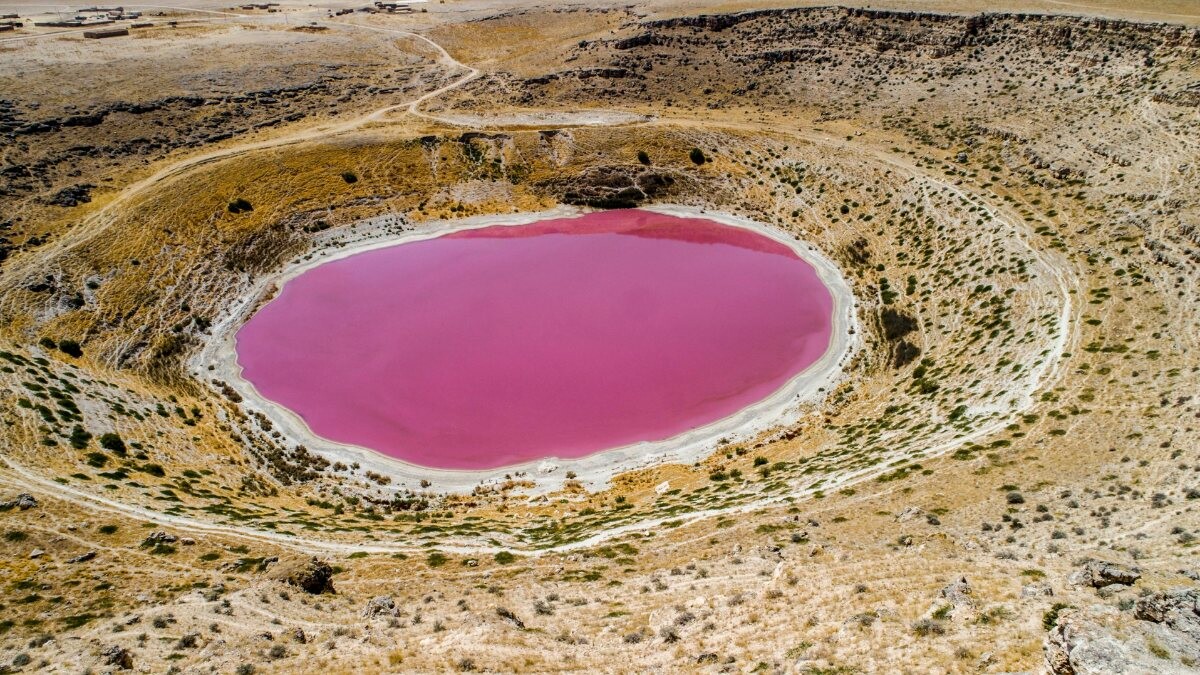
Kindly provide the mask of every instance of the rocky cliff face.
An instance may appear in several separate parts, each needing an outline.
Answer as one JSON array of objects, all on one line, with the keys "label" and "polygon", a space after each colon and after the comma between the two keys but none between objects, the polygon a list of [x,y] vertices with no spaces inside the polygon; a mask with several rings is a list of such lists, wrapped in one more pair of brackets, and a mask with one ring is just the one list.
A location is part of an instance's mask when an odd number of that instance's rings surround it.
[{"label": "rocky cliff face", "polygon": [[1064,612],[1046,639],[1044,649],[1049,670],[1057,675],[1096,675],[1114,673],[1195,673],[1200,661],[1200,590],[1189,588],[1151,594],[1137,602],[1134,622],[1125,621],[1113,608],[1100,606]]},{"label": "rocky cliff face", "polygon": [[636,100],[689,100],[720,107],[754,91],[755,104],[786,104],[816,90],[845,92],[848,77],[886,90],[888,78],[975,77],[986,61],[994,58],[1003,73],[1043,75],[1047,67],[1082,72],[1111,62],[1136,67],[1150,64],[1165,51],[1200,49],[1200,30],[1174,25],[1029,14],[1001,14],[962,15],[841,8],[794,8],[683,17],[635,23],[613,38],[581,42],[562,59],[572,67],[523,80],[534,96],[579,99],[589,95],[628,96]]}]

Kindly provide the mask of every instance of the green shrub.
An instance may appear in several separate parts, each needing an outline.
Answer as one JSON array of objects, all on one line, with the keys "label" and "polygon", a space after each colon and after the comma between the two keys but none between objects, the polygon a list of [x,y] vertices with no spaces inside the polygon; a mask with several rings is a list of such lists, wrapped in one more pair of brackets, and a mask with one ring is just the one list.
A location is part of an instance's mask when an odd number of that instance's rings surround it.
[{"label": "green shrub", "polygon": [[79,425],[74,425],[69,438],[72,447],[78,450],[86,448],[93,435],[88,432]]},{"label": "green shrub", "polygon": [[100,447],[121,456],[125,456],[125,441],[121,441],[121,437],[109,430],[108,434],[100,434]]},{"label": "green shrub", "polygon": [[694,148],[690,151],[689,156],[692,162],[697,165],[701,165],[706,162],[706,158],[702,150],[698,148]]},{"label": "green shrub", "polygon": [[253,207],[249,201],[239,197],[229,203],[227,207],[229,212],[235,214],[240,214],[240,213],[253,211]]},{"label": "green shrub", "polygon": [[1068,604],[1062,603],[1054,603],[1051,608],[1044,613],[1042,621],[1043,629],[1048,631],[1054,627],[1057,623],[1060,612],[1064,609],[1070,608]]},{"label": "green shrub", "polygon": [[496,563],[503,564],[508,564],[514,561],[517,558],[511,552],[505,551],[500,551],[493,556]]},{"label": "green shrub", "polygon": [[68,355],[75,358],[81,357],[83,353],[81,347],[77,341],[69,339],[59,341],[58,346],[59,350]]}]

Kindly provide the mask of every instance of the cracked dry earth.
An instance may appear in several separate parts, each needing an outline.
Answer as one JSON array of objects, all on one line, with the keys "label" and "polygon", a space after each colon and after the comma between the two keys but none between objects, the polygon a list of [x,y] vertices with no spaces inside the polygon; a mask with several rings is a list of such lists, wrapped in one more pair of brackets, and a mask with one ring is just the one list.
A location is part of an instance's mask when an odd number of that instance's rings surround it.
[{"label": "cracked dry earth", "polygon": [[[271,12],[194,4],[157,8],[149,26],[104,41],[27,25],[0,38],[0,532],[0,669],[10,672],[891,672],[1185,673],[1200,670],[1200,450],[1197,265],[1200,260],[1200,19],[1188,4],[1014,3],[1006,8],[907,1],[888,8],[709,6],[676,2],[542,6],[463,0],[392,14],[286,2]],[[749,218],[795,237],[837,264],[854,294],[855,346],[838,381],[779,428],[719,441],[695,464],[654,464],[613,477],[506,473],[459,491],[361,465],[294,440],[196,359],[259,283],[292,262],[467,217],[645,205],[681,205]]]}]

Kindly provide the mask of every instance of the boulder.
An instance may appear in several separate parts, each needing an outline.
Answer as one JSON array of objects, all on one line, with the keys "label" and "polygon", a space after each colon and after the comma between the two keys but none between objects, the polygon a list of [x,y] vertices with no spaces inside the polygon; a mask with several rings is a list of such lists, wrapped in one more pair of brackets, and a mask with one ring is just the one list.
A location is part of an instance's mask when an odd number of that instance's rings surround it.
[{"label": "boulder", "polygon": [[1200,651],[1200,589],[1192,588],[1182,588],[1153,594],[1138,600],[1135,606],[1135,618],[1163,625],[1181,634],[1192,641]]},{"label": "boulder", "polygon": [[156,531],[147,536],[143,541],[142,545],[147,547],[162,544],[167,544],[176,542],[178,539],[176,536],[163,531]]},{"label": "boulder", "polygon": [[1054,595],[1053,589],[1049,585],[1041,583],[1032,583],[1023,586],[1021,592],[1021,597],[1024,598],[1050,596]]},{"label": "boulder", "polygon": [[14,499],[0,503],[0,511],[9,510],[13,508],[17,508],[21,510],[27,510],[38,506],[37,500],[31,495],[27,493],[21,493]]},{"label": "boulder", "polygon": [[104,664],[109,666],[113,666],[119,669],[128,670],[133,668],[133,659],[131,653],[125,648],[116,645],[112,645],[101,651],[101,659]]},{"label": "boulder", "polygon": [[1082,568],[1071,575],[1069,582],[1074,585],[1084,585],[1099,588],[1114,584],[1131,585],[1141,577],[1140,569],[1133,567],[1102,561],[1093,560],[1087,562]]},{"label": "boulder", "polygon": [[1186,616],[1189,599],[1186,593],[1167,593],[1146,603],[1143,609],[1144,615],[1163,619],[1162,623],[1146,620],[1134,620],[1110,607],[1098,606],[1086,609],[1062,611],[1043,644],[1048,670],[1056,675],[1096,675],[1116,673],[1195,674],[1194,664],[1200,660],[1200,642],[1171,626],[1170,621],[1180,622],[1181,617],[1175,613],[1182,608]]},{"label": "boulder", "polygon": [[960,578],[956,581],[952,582],[939,591],[938,596],[941,599],[949,602],[956,618],[960,618],[960,612],[972,610],[976,605],[972,596],[973,591],[965,576]]},{"label": "boulder", "polygon": [[1044,643],[1044,652],[1050,672],[1056,675],[1095,675],[1128,672],[1131,665],[1127,647],[1100,625],[1086,618],[1078,612],[1064,612],[1059,615],[1057,624],[1052,628]]},{"label": "boulder", "polygon": [[333,570],[330,565],[314,557],[308,560],[298,561],[290,563],[280,564],[275,570],[273,576],[278,579],[290,585],[298,587],[311,594],[335,593],[332,583]]},{"label": "boulder", "polygon": [[368,601],[361,614],[366,618],[372,618],[382,616],[390,616],[394,617],[398,614],[398,610],[392,597],[388,596],[378,596]]},{"label": "boulder", "polygon": [[73,557],[67,560],[68,563],[73,564],[85,562],[92,560],[97,556],[97,552],[93,550]]}]

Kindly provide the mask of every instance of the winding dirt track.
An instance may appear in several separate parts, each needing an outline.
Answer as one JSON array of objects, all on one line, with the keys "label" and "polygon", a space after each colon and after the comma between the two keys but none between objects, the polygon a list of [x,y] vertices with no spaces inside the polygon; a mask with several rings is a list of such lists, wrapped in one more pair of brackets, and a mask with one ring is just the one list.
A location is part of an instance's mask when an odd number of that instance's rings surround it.
[{"label": "winding dirt track", "polygon": [[[1070,295],[1080,287],[1067,263],[1030,245],[1030,230],[1016,214],[885,152],[851,144],[830,135],[783,129],[763,123],[711,123],[700,119],[646,120],[641,123],[735,129],[786,135],[827,147],[834,152],[868,153],[872,159],[940,188],[948,189],[977,206],[1005,225],[1051,273],[1055,289],[1061,296],[1061,310],[1057,318],[1057,335],[1030,390],[1025,393],[1023,405],[966,435],[926,450],[925,458],[934,458],[999,431],[1032,405],[1032,394],[1058,380],[1062,373],[1062,355],[1077,337],[1077,322]],[[339,22],[319,22],[332,26],[341,26],[392,33],[425,42],[437,52],[439,64],[465,72],[450,83],[407,102],[387,106],[348,121],[306,129],[284,137],[230,147],[182,159],[133,184],[50,247],[20,261],[5,275],[4,284],[15,284],[37,268],[43,257],[57,255],[82,243],[98,233],[121,206],[153,186],[180,178],[190,170],[229,158],[341,134],[381,120],[396,110],[437,122],[444,120],[419,111],[421,104],[478,78],[482,72],[455,59],[440,45],[422,34]],[[23,467],[1,452],[5,469],[0,469],[0,478],[28,492],[45,495],[91,510],[117,514],[174,526],[192,532],[226,535],[301,549],[308,552],[347,553],[359,552],[378,553],[425,551],[425,546],[398,544],[356,544],[292,536],[246,527],[222,524],[170,514],[114,500],[55,482]],[[556,553],[592,547],[602,542],[628,533],[655,529],[668,520],[681,520],[677,515],[670,518],[654,518],[612,528],[585,539],[554,547],[520,551],[526,554]],[[697,511],[682,518],[685,524],[717,516],[753,511],[812,494],[812,489],[762,499],[738,506]],[[886,470],[887,462],[881,462],[878,467],[829,476],[820,489],[829,492],[872,479]],[[520,547],[438,544],[437,549],[457,554],[486,554]],[[612,126],[627,126],[620,121]]]}]

